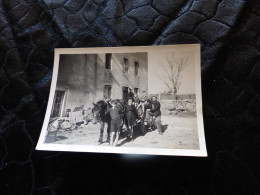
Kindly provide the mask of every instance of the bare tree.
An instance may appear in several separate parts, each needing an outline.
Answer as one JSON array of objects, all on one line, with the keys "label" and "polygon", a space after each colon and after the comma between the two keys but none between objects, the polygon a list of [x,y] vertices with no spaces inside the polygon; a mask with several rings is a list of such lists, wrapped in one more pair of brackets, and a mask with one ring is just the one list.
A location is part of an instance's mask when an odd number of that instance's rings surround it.
[{"label": "bare tree", "polygon": [[181,71],[188,65],[187,61],[188,62],[187,58],[183,57],[176,58],[173,54],[171,58],[167,58],[167,63],[162,66],[163,71],[165,72],[165,77],[159,79],[169,88],[170,91],[174,96],[177,100],[177,94],[179,89],[181,85],[180,79],[181,77]]}]

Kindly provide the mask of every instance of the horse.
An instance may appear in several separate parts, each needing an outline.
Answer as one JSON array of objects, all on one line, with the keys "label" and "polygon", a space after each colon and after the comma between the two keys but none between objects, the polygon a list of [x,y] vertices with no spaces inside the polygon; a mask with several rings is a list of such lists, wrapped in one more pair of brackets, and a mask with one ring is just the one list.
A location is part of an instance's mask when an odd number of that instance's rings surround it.
[{"label": "horse", "polygon": [[111,118],[109,114],[106,114],[107,107],[108,105],[105,101],[101,100],[95,103],[93,101],[93,106],[92,110],[93,116],[92,123],[95,124],[99,122],[101,126],[100,129],[100,134],[98,142],[101,143],[103,143],[103,136],[105,124],[107,124],[107,140],[105,141],[109,142],[110,136],[109,138],[110,132],[110,126]]}]

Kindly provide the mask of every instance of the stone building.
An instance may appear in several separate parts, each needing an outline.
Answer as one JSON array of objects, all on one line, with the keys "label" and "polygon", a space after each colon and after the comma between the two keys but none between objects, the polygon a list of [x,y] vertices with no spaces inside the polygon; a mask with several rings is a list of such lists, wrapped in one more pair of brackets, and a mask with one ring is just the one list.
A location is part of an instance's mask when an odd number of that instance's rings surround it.
[{"label": "stone building", "polygon": [[74,110],[74,108],[82,105],[90,107],[92,103],[105,98],[118,99],[123,99],[125,91],[129,88],[132,88],[134,93],[137,93],[148,90],[148,66],[147,53],[115,53],[113,54],[107,53],[105,54],[66,54],[60,56],[58,76],[57,83],[51,117],[55,117],[64,116],[67,109]]}]

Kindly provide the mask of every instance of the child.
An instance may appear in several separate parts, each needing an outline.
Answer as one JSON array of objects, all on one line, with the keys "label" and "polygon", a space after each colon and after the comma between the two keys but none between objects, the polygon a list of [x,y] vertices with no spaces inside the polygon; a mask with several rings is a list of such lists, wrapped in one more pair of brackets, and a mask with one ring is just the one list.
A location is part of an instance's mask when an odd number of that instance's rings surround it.
[{"label": "child", "polygon": [[119,138],[120,130],[121,127],[123,123],[122,117],[122,113],[121,109],[117,106],[117,101],[112,101],[111,103],[112,107],[108,108],[106,112],[106,114],[109,113],[111,117],[111,121],[110,138],[110,146],[116,146]]}]

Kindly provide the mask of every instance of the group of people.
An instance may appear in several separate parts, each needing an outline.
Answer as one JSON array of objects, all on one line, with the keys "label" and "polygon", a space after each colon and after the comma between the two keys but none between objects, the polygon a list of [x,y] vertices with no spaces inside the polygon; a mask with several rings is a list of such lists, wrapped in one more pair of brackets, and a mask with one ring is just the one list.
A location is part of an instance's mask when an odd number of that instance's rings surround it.
[{"label": "group of people", "polygon": [[116,146],[119,138],[119,134],[124,123],[124,121],[128,131],[128,138],[132,140],[134,127],[140,120],[144,120],[151,123],[151,128],[156,127],[158,130],[159,134],[162,134],[161,121],[161,116],[160,103],[155,95],[151,99],[147,96],[145,91],[142,92],[141,97],[138,96],[138,94],[133,94],[131,89],[128,87],[128,93],[122,103],[117,100],[112,100],[106,99],[107,103],[111,106],[106,109],[106,114],[109,114],[111,118],[110,127],[110,146]]}]

